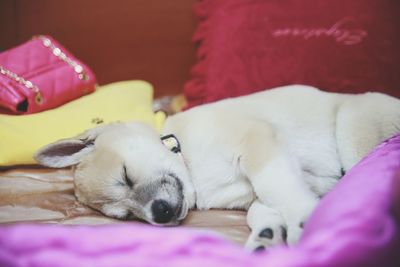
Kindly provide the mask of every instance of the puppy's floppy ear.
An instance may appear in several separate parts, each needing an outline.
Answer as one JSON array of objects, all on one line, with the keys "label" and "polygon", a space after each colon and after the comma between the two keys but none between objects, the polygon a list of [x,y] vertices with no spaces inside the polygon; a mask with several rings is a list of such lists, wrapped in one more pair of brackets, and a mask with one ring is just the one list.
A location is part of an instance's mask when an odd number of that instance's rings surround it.
[{"label": "puppy's floppy ear", "polygon": [[113,127],[120,123],[116,122],[103,125],[90,129],[79,135],[73,138],[63,139],[48,145],[40,149],[34,156],[35,160],[42,165],[49,167],[57,168],[61,168],[70,166],[78,164],[81,161],[82,157],[88,154],[94,150],[95,146],[95,141],[98,136],[108,129]]},{"label": "puppy's floppy ear", "polygon": [[82,157],[88,154],[94,150],[94,144],[95,140],[109,125],[103,125],[92,129],[88,130],[74,138],[63,139],[56,142],[50,144],[42,148],[34,155],[34,159],[40,164],[49,167],[57,168],[61,168],[70,166],[75,165],[79,163]]},{"label": "puppy's floppy ear", "polygon": [[82,157],[88,154],[93,151],[94,147],[94,139],[78,138],[73,138],[69,139],[63,139],[56,142],[48,145],[40,149],[34,156],[35,160],[42,165],[55,168],[60,168],[75,165],[79,163]]}]

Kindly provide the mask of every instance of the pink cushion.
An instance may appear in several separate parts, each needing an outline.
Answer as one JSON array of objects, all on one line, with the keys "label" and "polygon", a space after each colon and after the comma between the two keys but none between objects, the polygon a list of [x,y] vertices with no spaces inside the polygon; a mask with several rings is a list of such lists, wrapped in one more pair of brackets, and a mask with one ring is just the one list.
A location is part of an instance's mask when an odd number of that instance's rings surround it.
[{"label": "pink cushion", "polygon": [[400,97],[400,76],[397,72],[400,68],[400,1],[388,0],[326,0],[322,1],[302,0],[203,0],[194,8],[199,20],[198,28],[193,40],[200,44],[198,50],[198,62],[192,70],[192,78],[185,86],[184,90],[189,107],[229,97],[238,96],[265,89],[290,84],[303,84],[315,86],[327,91],[356,93],[370,91],[378,91]]}]

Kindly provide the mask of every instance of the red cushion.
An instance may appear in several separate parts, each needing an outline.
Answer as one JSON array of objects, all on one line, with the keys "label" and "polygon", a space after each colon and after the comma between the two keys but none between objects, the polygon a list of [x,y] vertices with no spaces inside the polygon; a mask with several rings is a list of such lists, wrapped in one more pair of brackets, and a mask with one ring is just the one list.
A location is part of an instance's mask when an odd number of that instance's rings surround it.
[{"label": "red cushion", "polygon": [[311,85],[327,91],[356,93],[370,91],[378,91],[400,97],[400,1],[396,0],[285,0],[202,0],[195,7],[195,12],[199,19],[198,28],[193,40],[199,43],[198,54],[198,62],[192,70],[192,79],[186,83],[184,90],[189,107],[229,97],[242,95],[261,90],[289,84],[302,84]]}]

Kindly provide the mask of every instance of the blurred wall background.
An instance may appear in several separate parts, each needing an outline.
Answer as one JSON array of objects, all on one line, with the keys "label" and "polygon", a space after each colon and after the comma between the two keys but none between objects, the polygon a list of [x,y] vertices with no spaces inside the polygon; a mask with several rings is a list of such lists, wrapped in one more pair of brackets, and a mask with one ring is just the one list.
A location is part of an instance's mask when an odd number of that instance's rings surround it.
[{"label": "blurred wall background", "polygon": [[100,84],[129,79],[142,79],[150,82],[154,85],[156,96],[180,93],[184,83],[189,77],[190,68],[195,60],[195,51],[191,40],[195,27],[192,5],[197,0],[56,0],[0,0],[0,52],[29,40],[33,35],[49,34],[70,50],[73,54],[91,67],[96,74]]}]

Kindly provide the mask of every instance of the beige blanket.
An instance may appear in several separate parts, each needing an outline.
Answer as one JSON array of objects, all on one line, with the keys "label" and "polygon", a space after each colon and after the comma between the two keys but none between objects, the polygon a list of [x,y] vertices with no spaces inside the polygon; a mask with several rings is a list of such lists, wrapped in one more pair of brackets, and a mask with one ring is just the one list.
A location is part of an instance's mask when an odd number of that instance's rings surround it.
[{"label": "beige blanket", "polygon": [[[74,196],[74,188],[72,175],[72,171],[68,169],[63,169],[59,170],[40,168],[15,168],[13,169],[0,171],[0,223],[18,223],[23,222],[46,223],[71,224],[102,224],[125,223],[142,223],[135,221],[122,221],[106,217],[100,213],[79,203]],[[217,210],[199,211],[191,211],[180,227],[192,227],[205,230],[211,230],[221,234],[231,240],[237,243],[243,244],[249,234],[249,230],[246,224],[245,211],[227,211]]]}]

